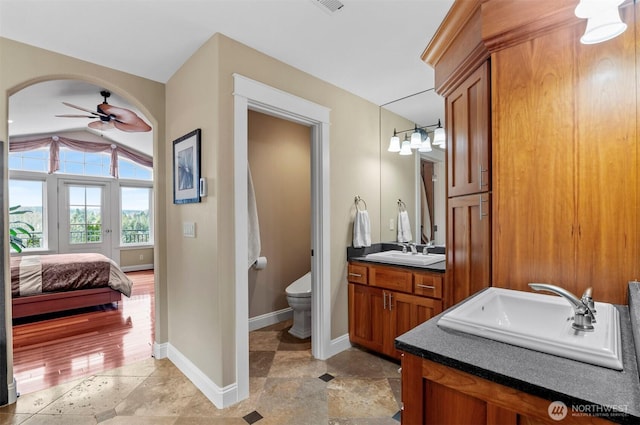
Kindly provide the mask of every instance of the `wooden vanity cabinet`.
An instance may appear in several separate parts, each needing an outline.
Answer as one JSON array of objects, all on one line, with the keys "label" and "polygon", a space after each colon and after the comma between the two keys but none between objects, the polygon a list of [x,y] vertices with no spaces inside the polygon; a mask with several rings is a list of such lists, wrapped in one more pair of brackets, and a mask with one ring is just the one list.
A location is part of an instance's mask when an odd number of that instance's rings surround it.
[{"label": "wooden vanity cabinet", "polygon": [[[403,403],[402,425],[441,425],[445,424],[506,425],[551,425],[559,422],[551,419],[548,413],[550,401],[470,374],[441,364],[406,353],[402,354],[402,367],[401,387]],[[607,420],[600,417],[568,415],[562,420],[562,424],[612,424]]]},{"label": "wooden vanity cabinet", "polygon": [[[350,263],[348,267],[349,286],[348,290],[349,330],[350,341],[377,352],[400,360],[400,353],[394,346],[395,338],[436,315],[442,311],[442,274],[418,271],[389,266],[367,265],[360,263]],[[362,280],[362,276],[367,276],[366,282]]]}]

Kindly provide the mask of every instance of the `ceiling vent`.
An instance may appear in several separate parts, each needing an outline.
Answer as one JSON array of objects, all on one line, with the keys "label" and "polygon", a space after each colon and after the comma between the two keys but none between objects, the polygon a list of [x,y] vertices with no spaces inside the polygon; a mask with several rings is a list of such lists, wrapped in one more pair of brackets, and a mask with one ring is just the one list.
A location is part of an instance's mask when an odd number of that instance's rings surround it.
[{"label": "ceiling vent", "polygon": [[315,4],[328,14],[332,14],[341,9],[345,5],[338,0],[312,0],[314,4]]}]

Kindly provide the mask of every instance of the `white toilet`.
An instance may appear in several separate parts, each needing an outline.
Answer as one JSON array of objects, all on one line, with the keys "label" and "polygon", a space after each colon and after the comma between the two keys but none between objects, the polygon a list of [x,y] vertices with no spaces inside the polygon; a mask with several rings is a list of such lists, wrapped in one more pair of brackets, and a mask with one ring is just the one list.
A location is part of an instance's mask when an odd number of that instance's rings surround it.
[{"label": "white toilet", "polygon": [[287,300],[289,305],[293,310],[293,325],[289,331],[290,334],[298,338],[304,339],[311,336],[311,271],[304,275],[292,283],[286,288]]}]

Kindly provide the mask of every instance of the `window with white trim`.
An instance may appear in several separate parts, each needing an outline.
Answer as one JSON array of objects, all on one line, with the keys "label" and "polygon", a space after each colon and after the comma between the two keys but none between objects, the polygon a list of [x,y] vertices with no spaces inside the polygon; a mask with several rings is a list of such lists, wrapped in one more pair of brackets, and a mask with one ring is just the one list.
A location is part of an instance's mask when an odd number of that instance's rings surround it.
[{"label": "window with white trim", "polygon": [[[24,235],[18,232],[16,236],[21,239],[24,246],[23,252],[30,250],[43,249],[47,248],[46,216],[47,217],[46,199],[45,195],[46,191],[46,183],[42,180],[9,179],[9,207],[21,206],[18,211],[29,211],[23,214],[10,214],[10,227],[15,228],[20,227],[28,229],[31,236]],[[32,230],[22,223],[27,223],[34,227]]]},{"label": "window with white trim", "polygon": [[153,244],[152,205],[152,187],[131,186],[121,185],[120,190],[120,246],[147,245]]}]

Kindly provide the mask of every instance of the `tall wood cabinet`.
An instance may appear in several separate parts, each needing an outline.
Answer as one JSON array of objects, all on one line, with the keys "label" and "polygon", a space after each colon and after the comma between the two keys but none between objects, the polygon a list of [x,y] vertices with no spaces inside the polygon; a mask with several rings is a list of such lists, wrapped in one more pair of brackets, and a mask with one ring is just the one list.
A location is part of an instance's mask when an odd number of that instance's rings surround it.
[{"label": "tall wood cabinet", "polygon": [[447,188],[448,204],[447,227],[447,269],[448,273],[446,305],[450,306],[466,298],[479,290],[491,285],[491,143],[490,120],[490,90],[489,63],[485,61],[446,96],[447,158]]}]

